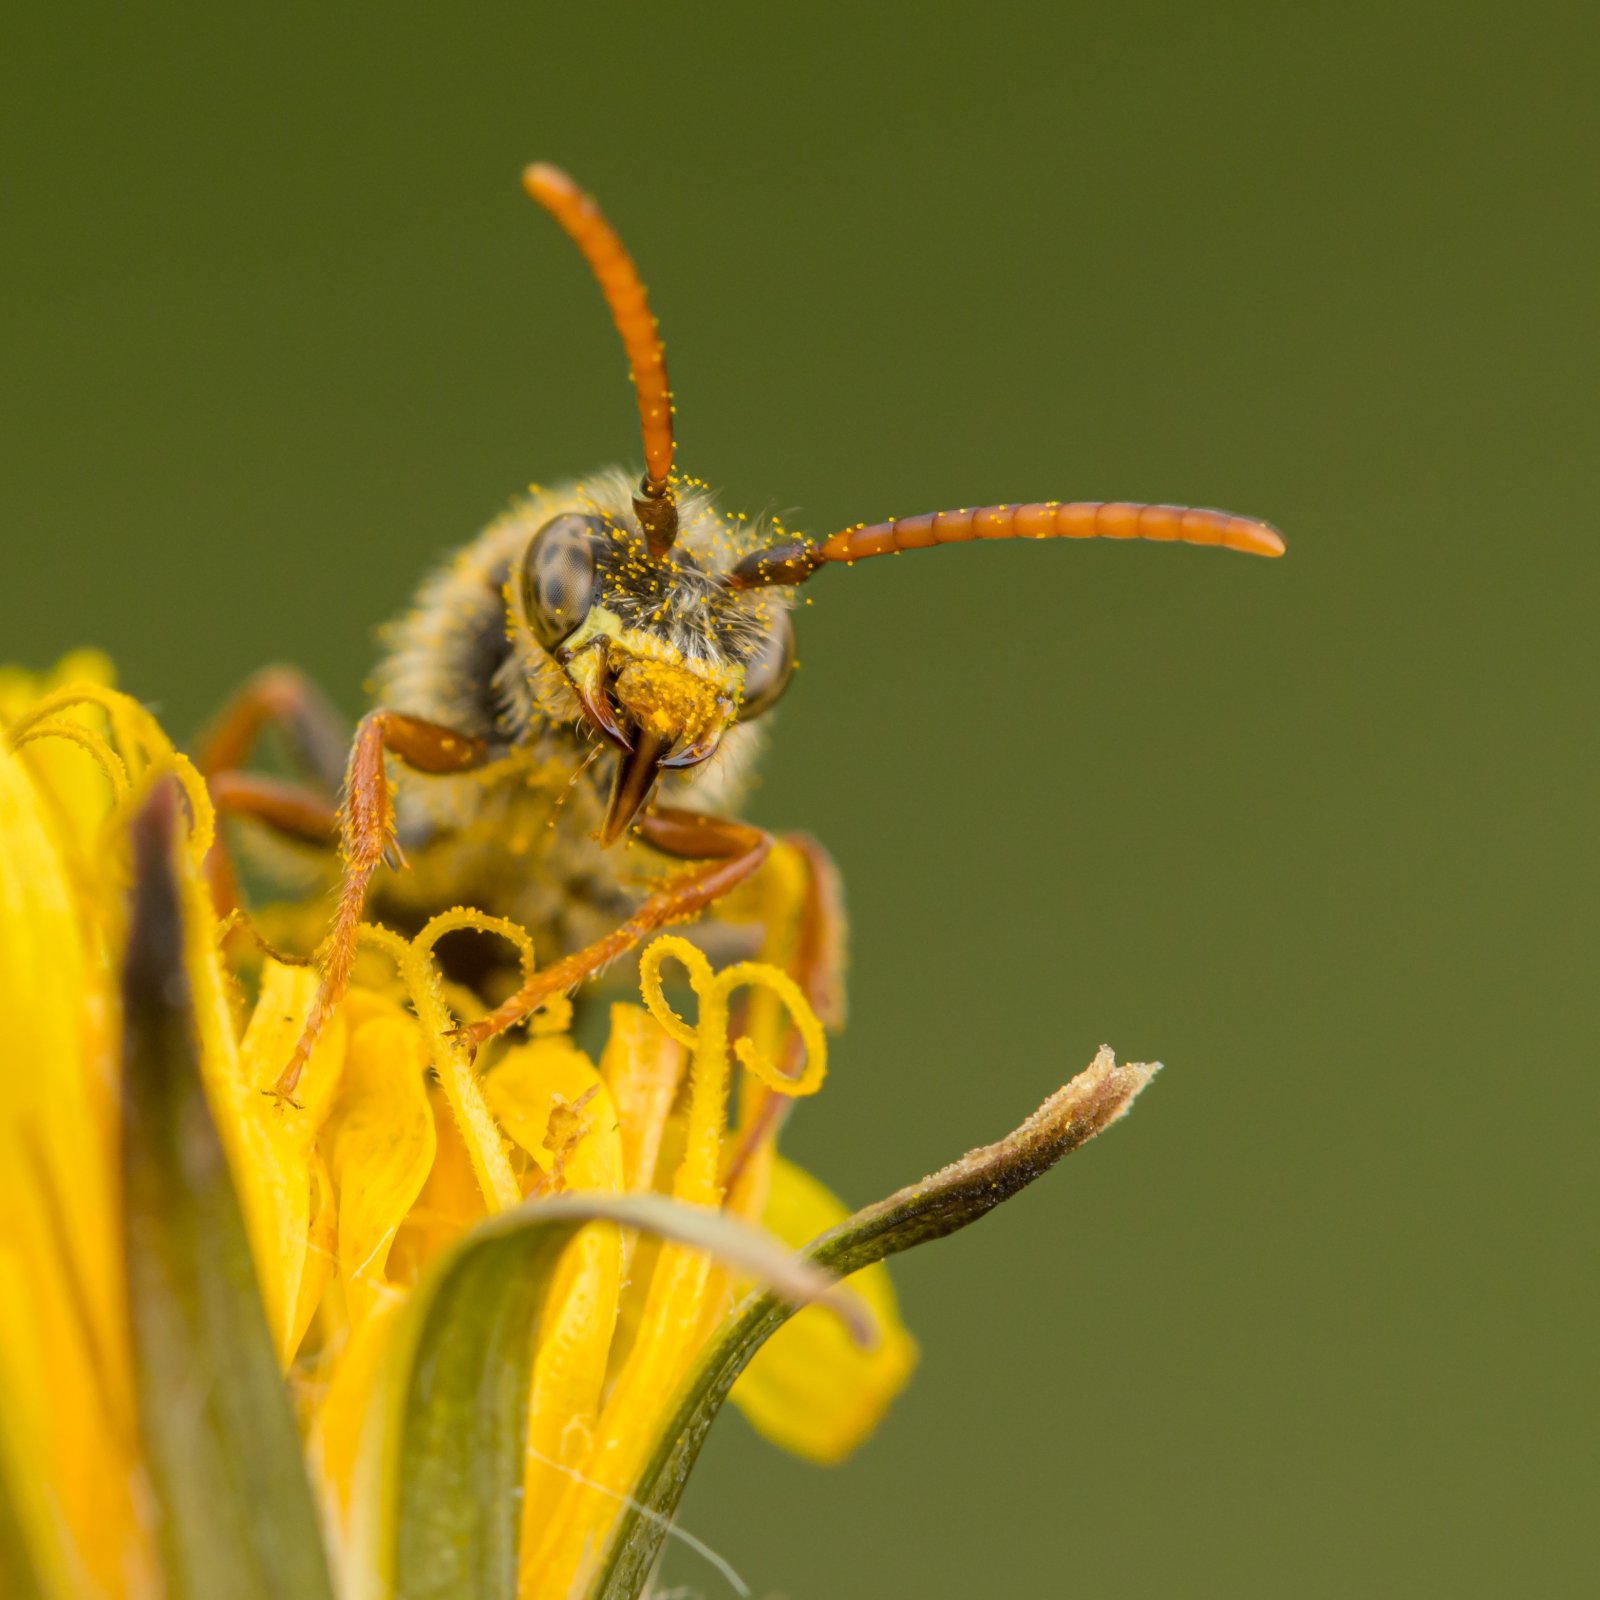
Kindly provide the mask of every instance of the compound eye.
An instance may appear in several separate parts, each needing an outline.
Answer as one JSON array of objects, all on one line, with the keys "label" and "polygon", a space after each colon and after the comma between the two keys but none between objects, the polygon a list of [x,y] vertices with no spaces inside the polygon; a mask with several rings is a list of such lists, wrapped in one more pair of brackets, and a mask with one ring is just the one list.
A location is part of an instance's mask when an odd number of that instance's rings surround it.
[{"label": "compound eye", "polygon": [[781,698],[794,669],[795,653],[793,629],[787,611],[776,611],[768,623],[762,640],[745,666],[743,697],[738,713],[740,721],[747,721],[762,714]]},{"label": "compound eye", "polygon": [[523,583],[526,612],[534,635],[546,649],[554,649],[583,623],[593,601],[596,585],[595,541],[604,534],[604,521],[599,517],[568,513],[554,518],[536,534],[524,558]]}]

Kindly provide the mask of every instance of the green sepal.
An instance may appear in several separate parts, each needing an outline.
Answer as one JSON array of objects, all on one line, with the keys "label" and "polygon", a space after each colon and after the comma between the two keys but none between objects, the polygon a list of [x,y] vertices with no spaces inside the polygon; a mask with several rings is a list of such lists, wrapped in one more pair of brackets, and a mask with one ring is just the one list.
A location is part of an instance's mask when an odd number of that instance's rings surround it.
[{"label": "green sepal", "polygon": [[[803,1253],[807,1260],[840,1278],[919,1244],[948,1235],[976,1221],[1120,1117],[1158,1068],[1152,1065],[1115,1065],[1110,1049],[1103,1048],[1092,1065],[1046,1101],[1027,1121],[1000,1142],[974,1151],[926,1179],[860,1211],[813,1242]],[[734,1383],[764,1342],[795,1312],[766,1291],[756,1291],[731,1312],[684,1387],[678,1408],[631,1493],[586,1600],[635,1600],[647,1582],[707,1432]]]},{"label": "green sepal", "polygon": [[298,1438],[259,1294],[243,1218],[203,1087],[192,995],[185,965],[181,888],[176,874],[177,794],[172,783],[156,787],[133,825],[135,878],[122,985],[124,1035],[122,1093],[123,1240],[139,1434],[157,1506],[166,1600],[331,1600],[333,1591]]},{"label": "green sepal", "polygon": [[574,1195],[531,1201],[479,1225],[431,1270],[403,1309],[362,1443],[355,1495],[350,1580],[353,1595],[367,1600],[517,1600],[518,1554],[532,1365],[547,1293],[563,1248],[586,1222],[607,1221],[700,1248],[772,1288],[778,1303],[803,1303],[825,1294],[831,1280],[769,1238],[718,1213],[677,1204],[659,1195]]}]

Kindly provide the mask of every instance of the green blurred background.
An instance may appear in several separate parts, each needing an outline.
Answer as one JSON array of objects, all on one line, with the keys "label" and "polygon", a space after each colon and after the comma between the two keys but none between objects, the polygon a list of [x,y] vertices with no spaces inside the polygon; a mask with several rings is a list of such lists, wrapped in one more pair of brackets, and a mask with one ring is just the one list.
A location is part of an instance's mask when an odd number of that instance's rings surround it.
[{"label": "green blurred background", "polygon": [[[1116,496],[1224,505],[1277,521],[1291,546],[1280,564],[1154,545],[983,546],[822,576],[755,816],[822,836],[851,888],[854,1014],[826,1093],[795,1120],[791,1148],[861,1202],[1008,1128],[1103,1041],[1169,1068],[1129,1123],[970,1234],[904,1260],[897,1275],[925,1365],[880,1435],[841,1473],[781,1460],[730,1416],[704,1457],[683,1518],[764,1596],[1571,1595],[1594,1576],[1595,779],[1596,31],[1584,7],[1129,5],[1101,7],[290,6],[36,9],[10,17],[0,67],[4,220],[0,656],[40,665],[82,641],[113,651],[128,686],[188,731],[258,664],[295,658],[356,711],[377,623],[519,488],[637,454],[623,362],[572,248],[518,191],[523,161],[558,159],[601,196],[644,265],[668,337],[685,463],[743,509],[802,507],[807,528],[996,499]],[[681,1548],[665,1576],[711,1597],[730,1591]]]}]

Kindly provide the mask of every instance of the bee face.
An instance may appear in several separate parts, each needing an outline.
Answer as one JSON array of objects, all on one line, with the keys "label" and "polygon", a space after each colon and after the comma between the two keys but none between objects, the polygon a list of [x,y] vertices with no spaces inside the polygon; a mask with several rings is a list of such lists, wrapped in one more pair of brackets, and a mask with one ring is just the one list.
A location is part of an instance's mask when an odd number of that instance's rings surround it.
[{"label": "bee face", "polygon": [[564,512],[545,523],[530,541],[521,563],[521,602],[529,631],[563,674],[583,720],[618,751],[611,796],[600,838],[607,844],[617,838],[649,798],[661,774],[697,766],[712,757],[730,725],[757,717],[779,699],[793,669],[794,643],[786,602],[767,593],[746,595],[730,588],[722,576],[744,546],[705,504],[695,504],[685,539],[664,559],[650,554],[644,532],[624,507]]}]

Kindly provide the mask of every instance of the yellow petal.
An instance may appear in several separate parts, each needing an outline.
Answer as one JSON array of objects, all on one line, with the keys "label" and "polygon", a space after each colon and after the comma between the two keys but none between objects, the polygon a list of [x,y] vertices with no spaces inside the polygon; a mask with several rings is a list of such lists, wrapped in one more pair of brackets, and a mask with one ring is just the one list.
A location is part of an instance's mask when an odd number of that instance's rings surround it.
[{"label": "yellow petal", "polygon": [[[590,1332],[580,1358],[575,1345],[543,1333],[534,1375],[534,1411],[539,1433],[530,1436],[530,1512],[523,1523],[522,1597],[565,1597],[586,1573],[619,1509],[618,1492],[626,1489],[653,1442],[660,1415],[692,1357],[711,1268],[705,1255],[676,1244],[663,1247],[643,1295],[639,1337],[624,1359],[604,1407],[600,1405],[621,1282],[621,1245],[613,1229],[588,1228],[575,1239],[563,1264],[563,1280],[551,1294],[552,1317],[569,1318]],[[599,1107],[591,1132],[568,1157],[567,1175],[574,1179],[594,1173],[594,1166],[578,1167],[585,1146],[608,1147],[608,1188],[622,1189],[622,1146],[610,1093],[582,1054],[555,1037],[525,1045],[485,1079],[485,1096],[519,1145],[538,1158],[547,1128],[540,1115],[558,1092],[567,1105],[591,1093],[583,1112]],[[582,1251],[590,1237],[605,1241],[602,1271]],[[520,1115],[509,1091],[519,1082],[534,1112]],[[600,1256],[602,1245],[590,1242],[589,1250]],[[508,1065],[515,1074],[498,1084]]]},{"label": "yellow petal", "polygon": [[299,1348],[333,1275],[337,1242],[338,1218],[336,1195],[326,1161],[318,1150],[312,1149],[308,1159],[309,1199],[306,1253],[290,1324],[294,1349]]},{"label": "yellow petal", "polygon": [[597,1420],[591,1446],[577,1468],[582,1478],[565,1484],[538,1541],[524,1542],[521,1600],[560,1600],[583,1591],[603,1551],[605,1540],[645,1459],[653,1452],[664,1406],[670,1403],[693,1358],[711,1267],[704,1253],[669,1243],[660,1251],[647,1293],[640,1331]]},{"label": "yellow petal", "polygon": [[[114,790],[110,776],[122,763],[113,753],[109,765],[96,760],[87,744],[47,733],[42,737],[30,737],[19,753],[40,797],[48,825],[69,861],[81,861],[97,846]],[[15,668],[0,668],[0,726],[17,722],[43,694],[78,682],[109,689],[115,681],[111,663],[97,652],[84,650],[67,655],[44,679]],[[100,706],[85,704],[68,707],[50,721],[69,730],[79,729],[102,740],[111,732],[108,715]]]},{"label": "yellow petal", "polygon": [[86,1589],[121,1595],[148,1592],[151,1532],[141,1522],[129,1359],[121,1306],[120,1223],[112,1178],[116,1163],[115,1042],[110,961],[68,880],[49,815],[25,763],[0,738],[0,1063],[0,1433],[5,1477],[23,1495],[27,1534],[45,1566],[79,1568]]},{"label": "yellow petal", "polygon": [[377,1304],[368,1318],[354,1327],[332,1370],[332,1377],[313,1413],[307,1444],[307,1457],[333,1527],[344,1530],[348,1517],[362,1435],[383,1358],[404,1301],[398,1298]]},{"label": "yellow petal", "polygon": [[[879,1263],[854,1274],[848,1281],[850,1290],[866,1303],[879,1334],[873,1347],[865,1350],[854,1344],[838,1318],[814,1307],[799,1312],[763,1346],[732,1390],[731,1397],[754,1427],[770,1441],[806,1459],[829,1465],[845,1458],[872,1432],[890,1402],[904,1387],[917,1360],[917,1347],[900,1320],[888,1270]],[[780,1156],[775,1158],[764,1224],[776,1236],[797,1249],[847,1217],[848,1208],[804,1170]]]},{"label": "yellow petal", "polygon": [[443,1090],[436,1084],[429,1087],[428,1102],[435,1129],[435,1157],[419,1196],[396,1235],[387,1258],[392,1280],[411,1284],[439,1253],[448,1247],[488,1212],[474,1162]]},{"label": "yellow petal", "polygon": [[[587,1583],[623,1497],[656,1443],[656,1436],[704,1342],[706,1330],[719,1319],[732,1290],[728,1274],[698,1251],[671,1242],[660,1247],[637,1320],[629,1317],[615,1373],[579,1483],[570,1484],[533,1567],[538,1579],[524,1596],[564,1596]],[[801,1076],[791,1079],[748,1038],[733,1045],[743,1066],[771,1089],[790,1095],[815,1093],[826,1071],[826,1046],[821,1027],[796,983],[784,972],[759,962],[740,962],[715,974],[703,952],[680,937],[664,934],[647,946],[640,959],[640,989],[653,1018],[670,1037],[693,1048],[680,1158],[670,1179],[670,1192],[680,1203],[722,1208],[729,1059],[730,994],[745,985],[773,991],[806,1042],[806,1060]],[[682,966],[699,1003],[693,1025],[673,1010],[664,993],[661,968],[668,958]]]},{"label": "yellow petal", "polygon": [[94,683],[108,688],[114,686],[115,678],[113,665],[103,653],[92,649],[80,649],[63,656],[48,675],[39,675],[14,665],[0,665],[0,725],[15,722],[46,692],[76,682]]},{"label": "yellow petal", "polygon": [[[538,1581],[539,1543],[553,1524],[576,1471],[591,1449],[617,1316],[623,1269],[622,1241],[615,1227],[596,1223],[581,1230],[566,1249],[549,1293],[531,1384],[523,1515],[524,1589]],[[563,1038],[537,1038],[508,1052],[484,1081],[485,1098],[501,1126],[534,1161],[544,1188],[615,1193],[622,1188],[622,1152],[617,1113],[608,1091],[586,1056]]]},{"label": "yellow petal", "polygon": [[620,1130],[624,1188],[630,1190],[651,1189],[655,1177],[662,1134],[687,1063],[686,1047],[668,1034],[642,1006],[620,1003],[611,1006],[609,1034],[599,1066],[616,1107]]},{"label": "yellow petal", "polygon": [[553,1187],[619,1189],[621,1182],[622,1159],[617,1112],[608,1090],[586,1055],[563,1036],[536,1038],[507,1051],[482,1081],[484,1099],[503,1130],[530,1157]]},{"label": "yellow petal", "polygon": [[[208,1088],[246,1219],[268,1319],[281,1360],[286,1367],[299,1345],[318,1297],[306,1284],[315,1183],[313,1157],[318,1130],[329,1108],[345,1057],[347,1028],[342,1014],[336,1014],[319,1039],[291,1102],[267,1093],[290,1056],[319,981],[315,970],[267,960],[262,969],[260,995],[238,1049],[236,1066],[222,1065]],[[323,1268],[314,1262],[308,1267],[314,1278]]]},{"label": "yellow petal", "polygon": [[415,1023],[394,1011],[377,1015],[353,1028],[335,1101],[320,1138],[337,1193],[337,1256],[350,1322],[359,1325],[388,1294],[387,1261],[396,1232],[422,1190],[435,1158],[436,1136],[425,1083],[426,1046]]}]

